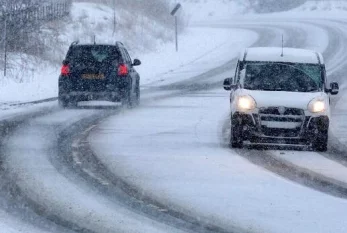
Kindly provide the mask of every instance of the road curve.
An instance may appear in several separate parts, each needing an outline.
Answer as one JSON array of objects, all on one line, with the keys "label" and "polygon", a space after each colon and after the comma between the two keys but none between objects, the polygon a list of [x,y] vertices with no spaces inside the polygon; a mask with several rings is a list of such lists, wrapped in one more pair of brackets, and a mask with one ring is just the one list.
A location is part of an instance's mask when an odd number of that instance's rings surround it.
[{"label": "road curve", "polygon": [[[114,223],[114,216],[120,214],[115,209],[121,208],[120,212],[128,214],[131,218],[118,217],[124,221],[135,226],[139,220],[145,222],[142,231],[147,232],[163,231],[170,232],[176,231],[201,232],[246,232],[250,229],[243,229],[236,223],[221,227],[208,218],[187,214],[175,206],[168,206],[148,195],[144,195],[134,186],[125,182],[121,177],[117,177],[113,171],[108,171],[87,146],[85,142],[87,131],[100,120],[114,114],[122,114],[122,110],[117,109],[96,111],[92,110],[74,110],[64,111],[60,110],[37,116],[28,121],[25,117],[20,120],[3,122],[3,127],[9,128],[10,136],[3,138],[4,163],[6,179],[10,180],[16,189],[21,190],[18,194],[22,203],[29,206],[39,216],[45,218],[51,223],[76,232],[116,232],[120,230],[127,232],[135,231]],[[298,35],[286,41],[288,46],[302,45],[306,46],[310,43],[309,36],[298,24],[294,27],[284,22],[275,24],[267,22],[227,25],[231,28],[245,28],[256,32],[261,36],[256,44],[261,46],[276,45],[283,31],[291,35]],[[234,59],[215,69],[186,81],[158,88],[160,90],[174,90],[175,94],[167,94],[167,98],[188,94],[197,91],[213,89],[221,84],[220,76],[233,69]],[[332,71],[332,75],[341,73],[346,66],[344,57],[336,56],[340,50],[346,51],[346,46],[338,47],[345,36],[339,32],[336,27],[322,26],[316,22],[310,22],[304,25],[314,25],[328,31],[332,41],[339,41],[337,45],[329,44],[329,48],[326,52],[327,61],[331,60],[340,65]],[[80,197],[84,197],[92,203],[95,211],[89,212],[83,208],[84,203],[78,200],[77,196],[64,200],[62,193],[67,196],[72,189],[75,193],[79,190],[88,190],[87,194],[79,192]],[[55,175],[46,180],[40,175],[48,171]],[[108,215],[101,214],[102,207],[110,211]],[[59,181],[56,187],[49,185],[52,180]],[[58,205],[54,200],[65,201],[64,206]],[[23,123],[22,127],[11,127],[19,122]],[[21,179],[17,176],[33,178],[31,179]],[[42,142],[32,144],[33,139]],[[200,80],[201,85],[196,85],[196,80]],[[219,28],[226,25],[214,25]],[[62,192],[63,186],[68,189]],[[31,173],[36,169],[35,176]],[[41,164],[37,164],[39,160]]]}]

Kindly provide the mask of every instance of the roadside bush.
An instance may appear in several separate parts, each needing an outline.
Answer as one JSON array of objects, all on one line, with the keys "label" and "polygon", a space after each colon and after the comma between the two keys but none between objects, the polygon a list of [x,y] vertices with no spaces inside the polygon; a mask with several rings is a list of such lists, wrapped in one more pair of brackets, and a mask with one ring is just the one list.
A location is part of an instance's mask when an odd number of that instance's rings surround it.
[{"label": "roadside bush", "polygon": [[282,11],[290,10],[291,9],[297,7],[306,2],[306,0],[240,0],[243,2],[247,2],[251,10],[252,10],[258,13],[266,13]]}]

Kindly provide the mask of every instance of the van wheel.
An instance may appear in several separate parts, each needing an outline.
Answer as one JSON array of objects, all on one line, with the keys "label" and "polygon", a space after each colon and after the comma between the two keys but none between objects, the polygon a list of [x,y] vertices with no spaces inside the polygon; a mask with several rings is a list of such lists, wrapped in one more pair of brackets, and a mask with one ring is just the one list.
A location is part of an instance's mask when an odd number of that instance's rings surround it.
[{"label": "van wheel", "polygon": [[241,148],[243,147],[243,143],[242,128],[239,124],[232,124],[231,129],[230,144],[232,148]]},{"label": "van wheel", "polygon": [[328,131],[326,130],[322,131],[324,132],[319,132],[316,136],[312,142],[312,148],[314,151],[321,152],[325,152],[327,151],[328,139]]}]

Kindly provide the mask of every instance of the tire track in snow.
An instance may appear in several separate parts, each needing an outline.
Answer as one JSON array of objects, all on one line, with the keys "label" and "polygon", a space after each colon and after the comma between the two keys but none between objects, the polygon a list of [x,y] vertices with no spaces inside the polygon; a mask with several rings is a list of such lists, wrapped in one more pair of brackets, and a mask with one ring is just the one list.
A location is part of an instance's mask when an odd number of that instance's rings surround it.
[{"label": "tire track in snow", "polygon": [[[162,204],[150,199],[150,197],[144,196],[131,186],[125,182],[121,180],[121,178],[113,176],[111,172],[106,169],[95,157],[86,144],[84,143],[79,147],[77,143],[74,143],[75,147],[79,150],[70,152],[64,152],[63,154],[71,155],[70,159],[74,164],[75,169],[79,167],[80,172],[90,179],[95,183],[99,183],[102,190],[106,185],[109,189],[110,184],[121,186],[124,192],[136,199],[135,200],[135,205],[141,203],[146,203],[147,207],[151,207],[157,209],[158,211],[167,213],[172,216],[182,218],[186,218],[186,221],[190,224],[197,225],[198,229],[197,232],[240,232],[240,229],[235,230],[227,230],[221,229],[217,226],[209,224],[201,226],[199,222],[195,219],[178,212]],[[223,69],[219,68],[202,75],[192,79],[192,80],[196,79],[208,79],[210,76],[210,74],[216,75],[216,70],[220,72],[225,69],[230,69],[230,63],[223,66],[222,65]],[[176,87],[172,89],[183,89],[183,93],[192,91],[191,87],[186,91],[187,83],[183,84],[185,88],[180,87],[176,86]],[[200,90],[205,88],[210,89],[214,87],[210,85],[203,86],[205,87],[200,86],[196,87],[196,85],[193,90]],[[83,137],[76,140],[80,142],[85,142],[86,139],[82,136]],[[259,44],[265,43],[264,44],[268,43],[268,37]],[[94,163],[98,166],[96,168],[92,168]],[[197,83],[193,81],[194,85]],[[141,209],[144,210],[143,206]],[[259,28],[256,30],[260,30]],[[89,167],[89,169],[85,168]]]},{"label": "tire track in snow", "polygon": [[[123,187],[128,195],[133,195],[133,198],[137,196],[137,201],[136,201],[138,205],[144,203],[146,208],[148,208],[152,215],[159,211],[163,216],[163,213],[171,216],[178,219],[179,221],[183,221],[183,226],[187,224],[189,229],[195,232],[241,232],[241,230],[236,227],[232,230],[225,230],[211,224],[205,224],[196,218],[194,217],[188,216],[175,210],[171,209],[166,206],[149,199],[145,197],[140,197],[136,190],[132,189],[130,186],[123,182]],[[102,187],[109,186],[108,184],[112,184],[112,179],[105,179],[101,178],[100,171],[104,171],[104,169],[97,169],[98,173],[94,173],[88,168],[93,164],[98,164],[98,162],[91,163],[92,159],[90,161],[86,161],[90,163],[83,166],[80,171],[84,173],[84,177],[89,177],[89,179],[94,180],[94,184],[96,182],[100,183]],[[77,151],[72,153],[76,163],[74,168],[75,170],[77,165],[83,162],[82,157],[78,158]],[[225,72],[225,70],[230,69],[229,64],[223,66],[223,69],[219,68],[217,72]],[[177,96],[188,91],[184,90],[180,93],[167,96],[168,97]],[[269,36],[266,32],[267,37],[263,39],[262,43],[266,43],[269,39],[268,36]],[[142,206],[140,211],[144,211],[144,206]],[[68,135],[61,138],[70,138],[72,137],[67,137]],[[60,156],[61,159],[64,156]]]},{"label": "tire track in snow", "polygon": [[337,197],[347,199],[347,183],[324,175],[318,172],[314,172],[312,169],[290,162],[290,161],[275,155],[269,150],[276,148],[282,150],[282,153],[291,152],[296,153],[296,151],[291,151],[284,147],[273,147],[269,148],[257,146],[253,147],[251,146],[247,146],[243,149],[232,149],[229,143],[230,133],[230,120],[228,119],[223,123],[220,139],[221,137],[221,146],[232,150],[252,163],[278,175],[282,177],[312,189]]},{"label": "tire track in snow", "polygon": [[[325,175],[320,172],[315,171],[307,165],[294,163],[284,158],[276,156],[269,151],[241,150],[237,149],[236,152],[247,159],[251,162],[283,177],[313,189],[341,198],[347,198],[347,183],[342,179],[335,179]],[[347,51],[347,47],[344,42],[347,38],[346,31],[341,30],[342,25],[344,22],[336,20],[337,21],[332,21],[334,25],[325,21],[324,23],[319,23],[308,20],[307,23],[321,27],[328,32],[330,36],[329,39],[330,41],[327,49],[323,54],[326,59],[327,63],[331,62],[332,67],[327,67],[330,80],[345,81],[341,78],[347,68],[347,61],[346,57]],[[331,159],[347,168],[347,147],[340,143],[336,137],[330,131],[329,149],[328,153],[320,153],[326,160],[328,163]],[[228,120],[223,127],[222,145],[224,146],[228,145],[225,133],[231,130],[228,128],[230,124]],[[333,99],[333,112],[336,103],[340,100],[341,96]],[[281,147],[278,149],[286,149]]]},{"label": "tire track in snow", "polygon": [[122,203],[137,212],[141,209],[141,213],[154,219],[161,219],[161,221],[176,228],[190,232],[209,233],[229,233],[234,232],[240,233],[245,231],[235,227],[235,229],[224,229],[206,220],[194,216],[190,216],[171,206],[168,206],[159,202],[143,193],[133,186],[129,184],[120,177],[116,176],[101,163],[90,148],[87,137],[94,126],[92,126],[76,135],[71,146],[71,141],[66,139],[67,136],[74,132],[66,132],[60,137],[62,146],[59,148],[65,148],[59,157],[64,160],[63,163],[80,174],[91,183],[95,184],[101,191],[111,199],[122,200]]}]

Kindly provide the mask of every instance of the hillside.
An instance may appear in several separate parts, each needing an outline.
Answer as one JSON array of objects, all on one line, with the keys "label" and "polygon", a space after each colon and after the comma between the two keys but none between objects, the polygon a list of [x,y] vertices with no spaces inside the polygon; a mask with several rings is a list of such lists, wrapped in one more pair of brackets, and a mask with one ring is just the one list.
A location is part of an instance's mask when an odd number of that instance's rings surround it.
[{"label": "hillside", "polygon": [[339,0],[339,1],[334,0],[328,1],[311,1],[313,0],[305,2],[303,5],[302,5],[295,9],[297,11],[346,11],[347,9],[347,2]]},{"label": "hillside", "polygon": [[[113,43],[121,40],[129,50],[131,57],[142,59],[142,65],[137,68],[140,72],[143,85],[162,80],[164,75],[169,73],[174,69],[184,66],[195,61],[199,61],[206,56],[206,51],[214,50],[218,45],[226,42],[233,34],[229,31],[216,29],[207,31],[203,29],[188,29],[182,32],[183,26],[181,22],[180,27],[180,53],[175,53],[173,19],[168,13],[168,21],[156,19],[153,15],[146,16],[144,12],[136,14],[126,6],[116,8],[116,12],[110,5],[90,2],[74,2],[71,9],[71,15],[63,20],[48,22],[41,28],[40,35],[43,39],[46,48],[42,56],[35,56],[22,53],[9,53],[9,69],[6,77],[0,77],[0,101],[28,101],[57,96],[57,81],[62,61],[71,42],[78,40],[82,42],[93,42],[95,36],[97,43]],[[116,14],[116,27],[114,28],[114,16]]]}]

